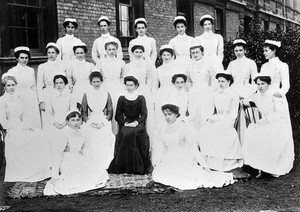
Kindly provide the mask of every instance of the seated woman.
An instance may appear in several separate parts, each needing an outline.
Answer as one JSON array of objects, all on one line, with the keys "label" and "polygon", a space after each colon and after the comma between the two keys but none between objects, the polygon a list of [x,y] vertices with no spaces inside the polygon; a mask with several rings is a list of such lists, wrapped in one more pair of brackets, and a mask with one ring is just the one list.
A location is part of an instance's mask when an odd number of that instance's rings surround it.
[{"label": "seated woman", "polygon": [[244,105],[249,105],[249,101],[254,102],[256,105],[262,117],[256,124],[250,124],[245,133],[244,142],[242,147],[245,165],[246,164],[260,171],[256,177],[257,178],[262,178],[265,172],[277,177],[289,173],[293,166],[294,156],[294,144],[290,130],[291,128],[289,120],[285,119],[285,99],[282,97],[278,97],[274,96],[274,90],[270,89],[271,81],[271,77],[267,75],[263,75],[259,74],[254,80],[258,87],[258,91],[255,95],[244,101]]},{"label": "seated woman", "polygon": [[78,111],[70,111],[66,118],[67,126],[63,130],[63,134],[56,152],[55,160],[53,164],[55,164],[52,168],[52,177],[50,181],[48,181],[45,187],[44,192],[45,195],[54,195],[61,194],[65,195],[88,191],[98,188],[104,187],[106,182],[108,179],[108,175],[105,168],[96,166],[94,164],[87,155],[83,154],[84,150],[84,146],[86,139],[85,135],[83,131],[80,127],[82,122],[81,115]]},{"label": "seated woman", "polygon": [[113,158],[115,137],[112,132],[111,125],[111,121],[113,114],[113,108],[110,93],[108,93],[106,89],[102,87],[103,77],[99,71],[95,71],[90,74],[89,78],[91,86],[89,90],[83,95],[82,106],[82,113],[83,121],[86,122],[85,127],[86,132],[87,136],[87,140],[85,146],[87,153],[99,166],[103,166],[107,169],[109,165]]},{"label": "seated woman", "polygon": [[179,120],[179,106],[172,104],[164,104],[162,108],[166,122],[159,130],[155,141],[156,147],[162,150],[157,162],[154,167],[152,175],[155,182],[176,187],[183,190],[192,189],[196,189],[200,187],[222,187],[234,183],[233,174],[231,173],[215,172],[210,170],[204,160],[197,147],[197,138],[195,129],[187,124]]},{"label": "seated woman", "polygon": [[243,166],[243,160],[240,142],[236,131],[234,128],[234,123],[236,119],[239,105],[239,100],[238,95],[232,92],[230,85],[234,82],[231,74],[225,72],[221,72],[216,75],[220,89],[214,93],[212,99],[212,107],[216,111],[205,119],[206,121],[200,130],[199,135],[199,143],[200,149],[205,158],[209,168],[220,171],[229,171]]},{"label": "seated woman", "polygon": [[145,98],[136,91],[139,85],[138,81],[135,77],[131,76],[124,77],[124,83],[126,87],[127,92],[124,96],[120,96],[117,105],[116,113],[115,118],[119,125],[119,134],[118,132],[115,148],[115,155],[113,160],[110,165],[108,172],[117,174],[121,173],[136,174],[147,174],[151,172],[152,167],[149,156],[149,137],[146,131],[145,122],[147,117],[147,113],[146,102]]},{"label": "seated woman", "polygon": [[23,100],[16,91],[17,83],[16,77],[5,74],[2,77],[2,82],[5,89],[5,94],[0,99],[0,123],[2,124],[3,128],[7,130],[7,134],[5,138],[5,155],[6,159],[5,182],[13,182],[17,181],[30,182],[35,182],[43,180],[51,176],[50,169],[50,148],[48,139],[42,131],[31,126],[24,112],[25,105]]}]

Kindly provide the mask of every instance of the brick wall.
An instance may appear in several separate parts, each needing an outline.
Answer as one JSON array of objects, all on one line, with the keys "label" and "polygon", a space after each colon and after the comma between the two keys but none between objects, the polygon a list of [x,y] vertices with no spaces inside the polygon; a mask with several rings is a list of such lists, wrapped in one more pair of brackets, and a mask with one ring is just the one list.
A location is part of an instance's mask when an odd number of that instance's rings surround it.
[{"label": "brick wall", "polygon": [[195,36],[198,36],[202,34],[203,33],[203,29],[200,25],[200,17],[203,15],[208,14],[213,16],[214,18],[214,7],[209,5],[206,5],[202,3],[194,2],[194,31]]},{"label": "brick wall", "polygon": [[234,39],[236,37],[236,33],[239,32],[240,21],[239,14],[240,13],[228,10],[227,12],[226,10],[226,35],[227,40],[232,39]]},{"label": "brick wall", "polygon": [[110,33],[114,36],[116,36],[116,13],[115,0],[91,0],[87,1],[73,0],[57,0],[57,13],[59,38],[65,35],[65,30],[62,25],[65,18],[68,17],[77,19],[78,24],[78,28],[75,32],[75,36],[81,39],[87,45],[88,51],[87,56],[87,60],[91,61],[91,51],[92,45],[95,39],[100,36],[100,32],[99,27],[97,24],[98,18],[102,15],[108,16],[111,21],[110,29]]},{"label": "brick wall", "polygon": [[148,23],[148,32],[147,30],[148,35],[153,37],[156,41],[157,45],[157,50],[159,50],[160,46],[168,43],[170,39],[176,36],[176,30],[175,30],[173,25],[173,21],[176,16],[176,0],[163,0],[165,1],[157,0],[145,0],[145,17]]}]

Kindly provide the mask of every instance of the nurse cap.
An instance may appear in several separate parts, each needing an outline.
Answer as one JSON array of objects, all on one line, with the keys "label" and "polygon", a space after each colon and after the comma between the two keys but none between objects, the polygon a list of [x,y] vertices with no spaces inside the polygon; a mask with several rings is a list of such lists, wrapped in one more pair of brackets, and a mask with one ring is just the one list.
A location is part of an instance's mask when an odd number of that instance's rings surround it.
[{"label": "nurse cap", "polygon": [[66,113],[66,117],[70,115],[71,113],[76,112],[80,114],[81,114],[77,108],[72,108],[67,112]]},{"label": "nurse cap", "polygon": [[246,44],[245,40],[241,39],[236,39],[233,41],[233,45],[241,44],[246,45]]},{"label": "nurse cap", "polygon": [[190,49],[197,47],[203,46],[198,42],[192,42],[190,46]]},{"label": "nurse cap", "polygon": [[170,49],[174,50],[172,46],[167,44],[166,45],[162,45],[160,48],[160,52],[161,51],[165,49]]},{"label": "nurse cap", "polygon": [[67,27],[68,23],[72,23],[74,25],[75,29],[76,29],[78,25],[76,19],[72,18],[65,18],[65,19],[62,25],[66,28],[66,25]]},{"label": "nurse cap", "polygon": [[58,49],[59,49],[59,48],[57,44],[53,42],[49,42],[46,46],[46,50],[48,47],[54,47]]},{"label": "nurse cap", "polygon": [[18,46],[20,47],[16,47],[14,50],[14,54],[15,53],[19,51],[25,51],[29,53],[30,51],[30,49],[28,47],[24,46]]},{"label": "nurse cap", "polygon": [[210,20],[213,24],[214,19],[211,15],[207,14],[202,16],[201,16],[200,20],[200,24],[202,27],[205,21],[206,20]]},{"label": "nurse cap", "polygon": [[269,44],[279,47],[277,48],[281,47],[281,42],[280,41],[270,40],[266,39],[268,40],[265,40],[264,44]]},{"label": "nurse cap", "polygon": [[75,43],[74,43],[73,47],[86,47],[86,44],[84,42],[80,41],[79,41]]},{"label": "nurse cap", "polygon": [[101,16],[98,20],[97,24],[100,25],[101,20],[102,21],[106,21],[108,25],[109,26],[111,22],[110,21],[108,17],[106,16]]},{"label": "nurse cap", "polygon": [[147,22],[145,18],[137,18],[136,20],[135,18],[134,25],[136,25],[138,23],[144,23],[147,27]]},{"label": "nurse cap", "polygon": [[174,19],[174,23],[177,21],[182,20],[186,22],[186,18],[183,16],[176,16]]},{"label": "nurse cap", "polygon": [[215,78],[218,79],[219,77],[223,77],[227,79],[228,80],[232,81],[233,83],[233,78],[231,74],[227,71],[223,70],[219,71],[218,71]]}]

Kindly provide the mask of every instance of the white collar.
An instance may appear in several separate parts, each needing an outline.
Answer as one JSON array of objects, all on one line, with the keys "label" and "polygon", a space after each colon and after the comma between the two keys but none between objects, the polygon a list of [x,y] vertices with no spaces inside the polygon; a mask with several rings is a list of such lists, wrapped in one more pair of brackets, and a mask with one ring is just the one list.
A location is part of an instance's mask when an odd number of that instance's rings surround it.
[{"label": "white collar", "polygon": [[102,39],[103,38],[107,38],[110,37],[110,33],[109,32],[105,34],[101,34]]},{"label": "white collar", "polygon": [[67,34],[64,36],[69,39],[70,39],[74,38],[74,34],[71,35]]},{"label": "white collar", "polygon": [[27,65],[24,66],[19,63],[17,65],[18,68],[23,68],[23,69],[27,68]]},{"label": "white collar", "polygon": [[277,57],[276,57],[269,59],[270,64],[271,63],[274,63],[275,61],[275,63],[279,61],[279,58]]},{"label": "white collar", "polygon": [[69,85],[66,85],[65,89],[61,92],[54,88],[53,93],[55,97],[60,97],[58,96],[66,97],[70,95],[70,92],[68,88],[66,87]]},{"label": "white collar", "polygon": [[132,101],[136,100],[140,94],[137,90],[132,93],[126,92],[125,95],[124,95],[127,100]]},{"label": "white collar", "polygon": [[213,31],[208,31],[210,32],[204,31],[204,33],[203,34],[207,36],[214,34]]},{"label": "white collar", "polygon": [[5,101],[9,102],[8,101],[14,100],[14,101],[20,98],[19,94],[15,91],[13,94],[8,94],[6,91],[3,96],[5,100]]}]

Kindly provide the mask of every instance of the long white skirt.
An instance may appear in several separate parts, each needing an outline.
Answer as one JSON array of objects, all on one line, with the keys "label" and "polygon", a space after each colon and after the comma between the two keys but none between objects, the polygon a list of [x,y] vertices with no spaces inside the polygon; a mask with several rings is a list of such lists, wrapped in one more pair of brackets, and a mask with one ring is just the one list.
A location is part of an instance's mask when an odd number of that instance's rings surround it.
[{"label": "long white skirt", "polygon": [[7,135],[5,138],[5,150],[6,164],[5,177],[4,181],[7,182],[23,181],[24,182],[35,182],[43,180],[51,176],[50,167],[50,148],[48,140],[44,133],[40,130],[31,131],[13,130],[9,130]]},{"label": "long white skirt", "polygon": [[154,181],[163,184],[172,186],[182,190],[189,190],[196,189],[202,187],[207,188],[218,187],[222,187],[234,183],[233,174],[231,173],[216,172],[214,171],[209,172],[204,169],[200,166],[197,163],[192,157],[191,153],[182,149],[178,149],[178,151],[173,151],[169,153],[164,154],[162,158],[160,163],[156,165],[153,171],[152,176]]},{"label": "long white skirt", "polygon": [[291,134],[290,127],[283,118],[279,120],[265,125],[250,124],[246,131],[242,148],[245,164],[249,165],[252,167],[277,176],[282,175],[289,173],[293,166],[294,156],[294,145],[293,140]]}]

